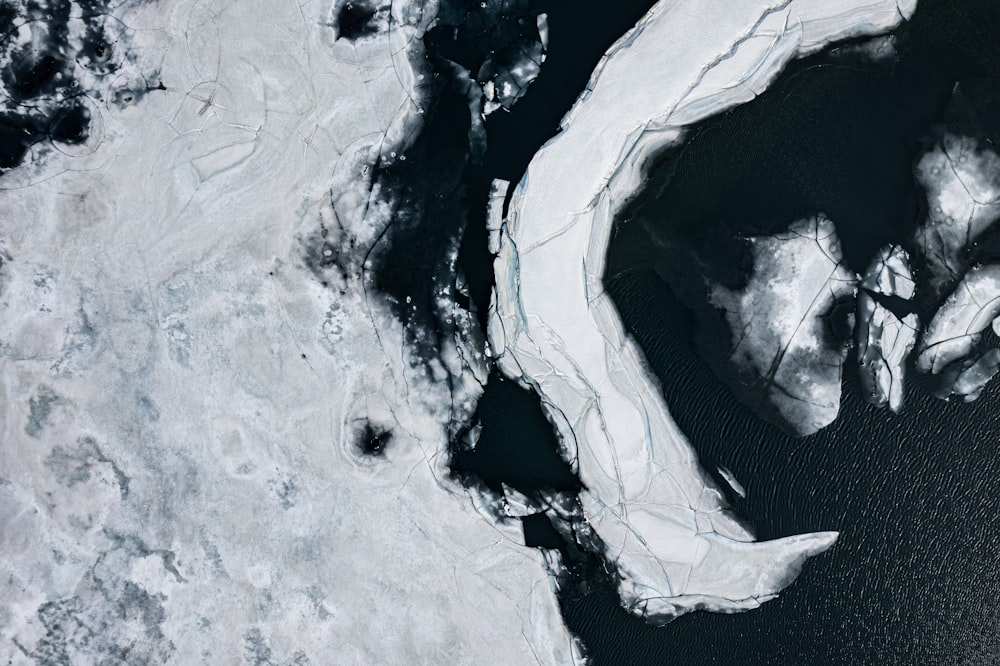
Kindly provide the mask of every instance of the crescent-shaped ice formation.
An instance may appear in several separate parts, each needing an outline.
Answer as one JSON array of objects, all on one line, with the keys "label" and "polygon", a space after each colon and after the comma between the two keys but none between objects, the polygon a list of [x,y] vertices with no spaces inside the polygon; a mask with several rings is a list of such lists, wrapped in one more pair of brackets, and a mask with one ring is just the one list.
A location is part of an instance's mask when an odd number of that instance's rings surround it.
[{"label": "crescent-shaped ice formation", "polygon": [[709,2],[659,2],[634,29],[615,44],[596,69],[586,92],[563,121],[562,132],[538,152],[512,195],[506,220],[492,223],[497,283],[490,323],[490,344],[504,372],[538,390],[570,458],[576,460],[586,491],[581,495],[585,515],[622,577],[619,591],[626,606],[649,617],[670,617],[699,607],[728,612],[757,607],[792,581],[805,559],[832,546],[838,534],[822,532],[757,543],[749,532],[724,511],[722,497],[702,473],[690,445],[671,419],[657,384],[602,286],[605,256],[615,213],[641,185],[643,162],[651,152],[680,141],[684,126],[750,99],[762,91],[790,59],[808,54],[837,39],[885,32],[913,13],[916,3],[887,0],[810,0]]}]

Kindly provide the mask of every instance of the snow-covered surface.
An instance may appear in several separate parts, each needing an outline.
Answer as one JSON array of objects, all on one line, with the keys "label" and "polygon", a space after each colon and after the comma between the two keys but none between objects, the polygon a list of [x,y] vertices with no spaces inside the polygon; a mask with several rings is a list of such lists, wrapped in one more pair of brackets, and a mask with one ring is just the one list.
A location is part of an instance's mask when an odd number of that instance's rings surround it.
[{"label": "snow-covered surface", "polygon": [[982,147],[976,139],[946,133],[917,163],[916,176],[927,197],[928,209],[927,220],[916,233],[915,241],[924,257],[930,272],[928,280],[931,287],[942,295],[961,278],[967,267],[962,263],[965,250],[994,222],[1000,217],[1000,155],[988,148]]},{"label": "snow-covered surface", "polygon": [[774,407],[783,421],[801,435],[811,434],[833,422],[839,413],[842,367],[848,350],[830,345],[830,312],[838,301],[853,298],[856,278],[844,265],[833,222],[824,215],[792,223],[786,232],[774,236],[749,238],[754,263],[753,272],[744,288],[737,293],[717,286],[711,293],[711,303],[724,312],[732,337],[729,360],[751,377],[750,390]]},{"label": "snow-covered surface", "polygon": [[916,314],[908,313],[901,318],[876,299],[878,295],[894,297],[908,301],[914,297],[915,285],[909,265],[907,253],[899,245],[882,249],[861,280],[857,301],[856,336],[860,379],[865,398],[877,406],[887,405],[894,412],[901,408],[903,401],[905,362],[916,341],[919,330],[919,321]]},{"label": "snow-covered surface", "polygon": [[636,28],[620,40],[600,63],[583,97],[563,121],[563,131],[538,153],[513,194],[496,264],[497,285],[490,329],[492,350],[505,372],[538,390],[570,456],[576,458],[586,491],[581,495],[585,515],[623,577],[620,589],[624,602],[640,614],[670,616],[696,607],[727,611],[751,608],[770,598],[793,579],[805,559],[830,547],[837,534],[825,532],[761,543],[723,511],[721,494],[703,476],[688,442],[671,419],[657,385],[634,342],[626,336],[613,304],[602,288],[605,256],[614,214],[641,184],[642,164],[651,151],[679,140],[685,125],[752,98],[765,87],[790,58],[812,52],[834,39],[886,31],[915,9],[912,2],[799,0],[711,3],[684,0],[658,3]]},{"label": "snow-covered surface", "polygon": [[[456,412],[470,409],[480,386],[453,346],[445,348],[433,374],[414,358],[390,309],[354,277],[330,273],[326,287],[303,263],[304,246],[325,226],[336,248],[353,238],[363,248],[389,221],[383,203],[368,191],[372,164],[394,158],[420,119],[420,34],[429,20],[416,5],[393,4],[392,30],[357,42],[335,41],[327,4],[174,0],[135,7],[117,17],[130,29],[140,68],[160,71],[166,86],[128,108],[94,102],[104,139],[89,151],[55,152],[0,179],[3,265],[0,281],[0,424],[0,653],[6,663],[342,664],[487,663],[567,663],[576,652],[562,625],[541,554],[521,545],[520,523],[492,524],[444,473],[447,425]],[[392,435],[381,456],[362,456],[355,444],[367,425]],[[107,100],[131,82],[110,76],[104,83]],[[459,378],[449,392],[443,373]]]}]

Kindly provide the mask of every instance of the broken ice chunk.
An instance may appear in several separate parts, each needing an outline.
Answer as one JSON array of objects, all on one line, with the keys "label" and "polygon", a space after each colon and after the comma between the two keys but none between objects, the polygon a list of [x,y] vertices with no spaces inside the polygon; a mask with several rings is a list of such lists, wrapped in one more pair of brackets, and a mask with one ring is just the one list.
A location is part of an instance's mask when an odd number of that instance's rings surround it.
[{"label": "broken ice chunk", "polygon": [[537,16],[536,20],[539,36],[543,49],[548,49],[549,37],[547,15],[546,13],[541,13]]},{"label": "broken ice chunk", "polygon": [[837,303],[853,297],[856,280],[843,264],[838,240],[832,221],[821,215],[796,222],[783,234],[751,239],[754,268],[745,288],[739,292],[716,286],[711,293],[711,302],[723,311],[733,338],[729,359],[751,380],[752,386],[745,388],[744,400],[764,400],[775,410],[778,420],[798,435],[812,434],[832,422],[839,413],[842,365],[846,357],[846,346],[831,344],[829,315]]},{"label": "broken ice chunk", "polygon": [[920,345],[917,366],[920,371],[939,375],[952,363],[967,358],[973,351],[983,332],[1000,313],[1000,265],[993,264],[971,270],[934,316]]},{"label": "broken ice chunk", "polygon": [[737,495],[742,498],[746,498],[747,493],[745,488],[737,479],[733,473],[726,467],[721,466],[717,468],[719,473]]},{"label": "broken ice chunk", "polygon": [[908,314],[901,320],[891,311],[874,299],[869,293],[861,292],[858,297],[858,319],[857,332],[859,373],[865,399],[872,404],[880,407],[887,404],[892,411],[897,412],[902,405],[905,360],[915,344],[919,323],[915,314]]},{"label": "broken ice chunk", "polygon": [[503,214],[503,209],[510,182],[499,179],[492,181],[488,205],[487,217],[488,247],[491,254],[496,255],[500,249],[500,236],[504,221]]},{"label": "broken ice chunk", "polygon": [[1000,349],[993,349],[987,351],[974,361],[961,364],[953,373],[955,377],[951,382],[946,382],[947,389],[951,394],[961,396],[965,402],[971,402],[978,399],[984,389],[1000,369]]},{"label": "broken ice chunk", "polygon": [[487,59],[480,70],[478,80],[484,81],[483,90],[485,98],[484,113],[487,115],[501,108],[508,110],[525,94],[529,86],[537,77],[545,57],[545,48],[542,42],[533,42],[515,47],[508,53],[498,54]]},{"label": "broken ice chunk", "polygon": [[909,299],[913,297],[915,290],[915,285],[910,268],[908,254],[900,246],[888,246],[882,249],[878,257],[874,260],[862,279],[860,287],[889,296],[897,296],[903,299]]},{"label": "broken ice chunk", "polygon": [[[887,404],[894,413],[901,408],[903,396],[903,380],[905,360],[915,344],[919,322],[914,313],[904,314],[902,310],[914,293],[915,287],[905,250],[896,246],[883,248],[862,279],[857,304],[857,335],[859,374],[866,400],[879,407]],[[889,304],[896,303],[895,312]]]}]

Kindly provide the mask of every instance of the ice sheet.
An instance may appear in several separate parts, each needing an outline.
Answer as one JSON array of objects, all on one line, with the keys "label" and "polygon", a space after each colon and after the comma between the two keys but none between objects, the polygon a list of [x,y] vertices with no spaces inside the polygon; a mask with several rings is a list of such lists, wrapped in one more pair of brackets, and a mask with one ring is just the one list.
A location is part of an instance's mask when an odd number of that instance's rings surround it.
[{"label": "ice sheet", "polygon": [[[387,30],[354,42],[335,39],[327,4],[178,0],[137,6],[116,16],[130,29],[141,70],[159,70],[167,87],[125,107],[96,102],[104,140],[87,155],[55,151],[0,178],[3,262],[0,328],[0,655],[16,663],[64,659],[73,663],[170,663],[492,663],[499,653],[513,663],[568,663],[579,655],[562,626],[542,555],[522,546],[518,520],[495,524],[479,514],[470,496],[444,473],[447,427],[477,396],[475,353],[446,346],[436,364],[415,358],[391,309],[350,270],[317,275],[304,257],[321,227],[330,248],[367,247],[389,222],[384,201],[370,191],[373,164],[396,158],[421,120],[421,32],[433,16],[417,3],[394,3]],[[110,100],[130,82],[108,77],[101,100]],[[365,256],[340,256],[343,268],[362,266]]]}]

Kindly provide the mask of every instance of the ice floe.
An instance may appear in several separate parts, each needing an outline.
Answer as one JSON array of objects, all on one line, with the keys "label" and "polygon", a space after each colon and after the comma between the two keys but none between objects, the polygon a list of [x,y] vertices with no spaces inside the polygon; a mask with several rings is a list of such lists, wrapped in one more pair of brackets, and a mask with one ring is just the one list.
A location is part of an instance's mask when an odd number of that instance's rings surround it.
[{"label": "ice floe", "polygon": [[883,248],[861,280],[857,301],[856,335],[859,375],[864,397],[877,406],[888,405],[892,411],[899,411],[903,402],[905,364],[919,334],[919,322],[916,313],[898,314],[881,302],[879,297],[890,297],[898,303],[911,301],[916,291],[905,250],[897,246]]},{"label": "ice floe", "polygon": [[747,494],[746,490],[731,471],[728,468],[722,467],[717,468],[720,475],[740,498],[745,498]]},{"label": "ice floe", "polygon": [[754,267],[745,287],[737,292],[718,287],[711,292],[710,301],[724,312],[733,338],[728,359],[743,371],[743,390],[770,404],[783,422],[800,435],[811,434],[832,422],[839,412],[842,368],[848,347],[830,344],[831,332],[830,315],[836,304],[853,298],[855,290],[855,276],[844,266],[833,223],[823,215],[793,223],[786,232],[774,236],[750,238]]},{"label": "ice floe", "polygon": [[976,400],[1000,369],[1000,350],[994,348],[984,352],[977,358],[961,365],[953,371],[954,378],[946,384],[949,395],[958,395],[968,402]]},{"label": "ice floe", "polygon": [[545,58],[544,42],[540,41],[518,46],[513,52],[504,55],[510,62],[503,64],[494,61],[496,57],[487,60],[480,71],[479,78],[485,80],[483,91],[485,98],[484,113],[488,115],[501,108],[508,110],[527,92],[528,87],[538,76]]},{"label": "ice floe", "polygon": [[[520,524],[487,521],[446,471],[448,424],[470,409],[480,389],[476,352],[446,341],[438,360],[417,358],[391,308],[350,268],[365,265],[364,252],[389,223],[388,208],[372,188],[372,167],[402,151],[421,118],[421,34],[434,15],[416,3],[387,5],[362,40],[338,39],[325,4],[180,0],[127,6],[116,17],[129,30],[139,69],[161,71],[166,87],[126,105],[94,104],[103,140],[85,155],[58,152],[9,172],[0,179],[0,241],[4,253],[0,326],[0,582],[0,654],[14,662],[117,663],[125,653],[133,663],[494,663],[568,663],[578,655],[562,624],[541,553],[523,547]],[[118,100],[131,82],[108,76],[101,100]]]},{"label": "ice floe", "polygon": [[755,97],[791,58],[815,51],[832,40],[887,31],[914,10],[891,1],[826,3],[812,0],[763,3],[661,2],[609,51],[598,66],[584,95],[562,122],[562,132],[538,152],[511,197],[508,216],[498,233],[497,284],[490,324],[490,345],[504,372],[538,391],[587,490],[582,494],[584,516],[622,576],[620,592],[626,606],[649,617],[668,617],[697,608],[730,611],[752,608],[772,597],[793,579],[805,559],[832,546],[836,533],[820,532],[760,543],[723,509],[722,495],[705,477],[690,446],[669,415],[658,386],[602,286],[605,256],[614,214],[641,185],[643,164],[650,152],[680,140],[684,126]]},{"label": "ice floe", "polygon": [[968,267],[965,258],[966,251],[1000,216],[1000,158],[995,151],[982,146],[973,138],[945,133],[919,161],[916,168],[916,179],[925,192],[927,203],[927,219],[915,235],[915,241],[929,270],[928,281],[934,292],[943,296],[964,274]]},{"label": "ice floe", "polygon": [[[994,365],[989,354],[977,360],[970,360],[970,356],[975,352],[986,330],[1000,314],[1000,266],[995,264],[974,268],[969,271],[934,316],[918,346],[916,364],[919,370],[938,375],[944,373],[955,363],[967,361],[972,365],[966,365],[955,379],[956,384],[951,391],[969,396],[978,395],[978,389],[974,387],[971,393],[964,394],[962,386],[976,385],[980,380],[974,378],[983,375],[986,370]],[[987,376],[982,383],[989,381]]]}]

